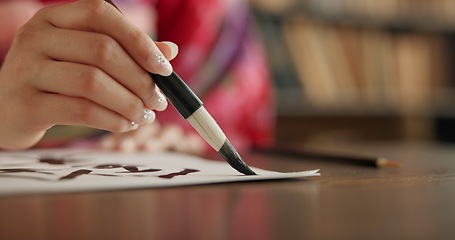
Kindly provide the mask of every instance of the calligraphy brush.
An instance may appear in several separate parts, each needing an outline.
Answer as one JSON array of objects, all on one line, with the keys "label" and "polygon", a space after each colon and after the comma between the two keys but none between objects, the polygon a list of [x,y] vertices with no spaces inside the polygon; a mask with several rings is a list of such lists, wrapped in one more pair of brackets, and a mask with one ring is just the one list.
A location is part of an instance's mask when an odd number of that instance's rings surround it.
[{"label": "calligraphy brush", "polygon": [[[193,127],[213,149],[214,149],[236,170],[246,175],[256,175],[256,173],[249,168],[237,151],[232,145],[223,132],[211,115],[207,111],[204,107],[202,102],[181,78],[173,71],[170,76],[163,76],[149,72],[155,83],[169,100],[176,109]],[[119,8],[110,0],[104,0],[107,2],[121,12]]]},{"label": "calligraphy brush", "polygon": [[303,149],[286,147],[274,146],[259,146],[254,148],[254,150],[259,152],[271,154],[276,154],[281,156],[285,156],[294,157],[302,159],[312,159],[320,161],[335,162],[357,165],[373,167],[381,168],[382,167],[390,167],[395,168],[400,166],[400,164],[383,157],[379,157],[357,156],[337,154],[333,153],[329,153],[318,151],[314,151]]}]

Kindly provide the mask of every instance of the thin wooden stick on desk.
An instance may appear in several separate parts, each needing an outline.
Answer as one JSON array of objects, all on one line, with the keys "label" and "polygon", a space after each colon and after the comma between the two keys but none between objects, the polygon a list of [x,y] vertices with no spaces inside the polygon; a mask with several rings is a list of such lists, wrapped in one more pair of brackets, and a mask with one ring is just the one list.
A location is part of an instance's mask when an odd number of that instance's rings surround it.
[{"label": "thin wooden stick on desk", "polygon": [[383,157],[370,157],[346,155],[330,153],[314,151],[303,149],[286,147],[276,146],[260,146],[253,149],[255,152],[265,153],[286,156],[302,159],[336,162],[357,165],[373,167],[391,167],[395,168],[400,166],[400,164]]}]

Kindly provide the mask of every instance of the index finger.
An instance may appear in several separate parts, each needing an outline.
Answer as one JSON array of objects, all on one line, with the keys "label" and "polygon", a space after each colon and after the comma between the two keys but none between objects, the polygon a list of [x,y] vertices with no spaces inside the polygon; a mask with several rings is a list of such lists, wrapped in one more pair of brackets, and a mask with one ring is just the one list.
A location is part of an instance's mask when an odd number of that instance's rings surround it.
[{"label": "index finger", "polygon": [[139,65],[147,71],[166,76],[170,75],[173,69],[169,61],[165,58],[160,50],[149,36],[125,17],[114,6],[103,0],[82,0],[66,4],[46,8],[37,14],[43,16],[45,20],[54,26],[61,28],[102,33],[115,39]]}]

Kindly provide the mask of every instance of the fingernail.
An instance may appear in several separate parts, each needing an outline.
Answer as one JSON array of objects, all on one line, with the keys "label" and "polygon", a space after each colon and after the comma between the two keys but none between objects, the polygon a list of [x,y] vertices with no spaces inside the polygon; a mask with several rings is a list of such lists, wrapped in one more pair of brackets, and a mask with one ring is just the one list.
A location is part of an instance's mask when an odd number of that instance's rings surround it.
[{"label": "fingernail", "polygon": [[171,53],[170,60],[174,59],[177,55],[179,51],[179,50],[178,46],[174,43],[169,41],[165,41],[161,42],[164,43],[169,46],[170,50],[171,48]]},{"label": "fingernail", "polygon": [[159,65],[158,66],[157,70],[157,74],[159,74],[163,76],[168,76],[172,74],[173,69],[171,64],[170,63],[163,55],[159,54],[155,54],[155,64]]},{"label": "fingernail", "polygon": [[155,122],[154,121],[156,117],[155,113],[152,110],[148,109],[144,109],[142,119],[143,117],[143,121],[148,124],[149,123]]},{"label": "fingernail", "polygon": [[129,129],[130,131],[138,129],[139,126],[140,125],[133,121],[131,122],[130,123]]},{"label": "fingernail", "polygon": [[167,108],[168,104],[168,103],[165,96],[158,90],[156,90],[154,95],[152,97],[150,104],[152,108],[158,111],[163,111]]}]

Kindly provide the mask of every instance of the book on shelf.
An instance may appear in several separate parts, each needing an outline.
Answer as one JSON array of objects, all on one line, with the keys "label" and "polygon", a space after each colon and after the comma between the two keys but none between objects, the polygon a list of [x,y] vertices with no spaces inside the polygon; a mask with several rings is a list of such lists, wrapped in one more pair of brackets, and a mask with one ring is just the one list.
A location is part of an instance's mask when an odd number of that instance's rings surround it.
[{"label": "book on shelf", "polygon": [[354,28],[324,23],[302,17],[285,20],[283,27],[283,31],[295,70],[301,83],[303,94],[316,108],[358,108],[362,109],[377,108],[383,108],[404,113],[411,113],[424,111],[431,107],[432,96],[450,80],[448,74],[448,65],[445,57],[448,51],[448,42],[445,37],[435,34],[412,32],[391,32],[367,28]]}]

